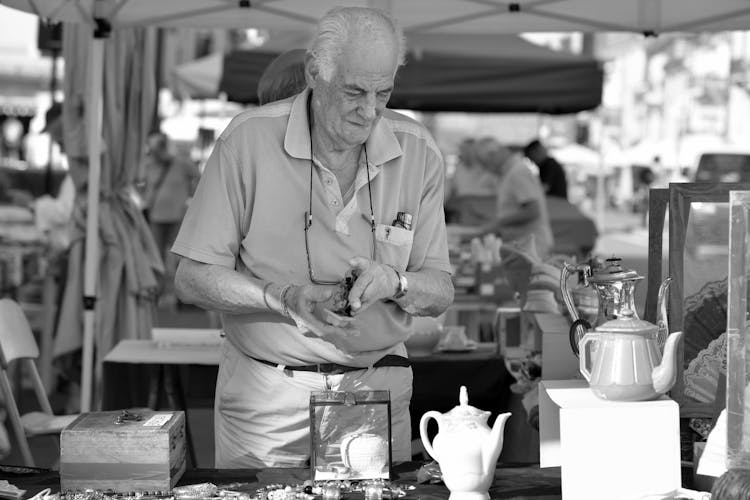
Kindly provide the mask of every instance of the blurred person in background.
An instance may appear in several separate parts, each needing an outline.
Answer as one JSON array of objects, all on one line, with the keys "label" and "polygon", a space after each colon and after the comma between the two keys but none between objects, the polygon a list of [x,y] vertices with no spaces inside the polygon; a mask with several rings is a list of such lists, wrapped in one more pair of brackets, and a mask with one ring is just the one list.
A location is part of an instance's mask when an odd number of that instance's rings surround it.
[{"label": "blurred person in background", "polygon": [[493,219],[478,229],[478,234],[494,233],[506,241],[520,240],[529,235],[533,235],[538,256],[546,259],[553,245],[553,239],[544,192],[540,180],[525,163],[522,157],[495,139],[490,137],[477,141],[477,157],[481,166],[496,177],[496,209]]},{"label": "blurred person in background", "polygon": [[200,177],[199,168],[194,162],[185,157],[174,154],[168,136],[161,132],[157,132],[150,135],[147,140],[146,159],[142,168],[143,180],[141,184],[144,214],[150,225],[154,239],[165,266],[164,280],[160,287],[160,301],[165,305],[171,306],[176,304],[172,283],[177,263],[175,257],[168,251],[174,242],[187,209]]},{"label": "blurred person in background", "polygon": [[524,155],[537,165],[539,172],[539,177],[544,190],[545,195],[559,197],[567,200],[567,182],[565,170],[559,162],[548,154],[548,152],[544,145],[536,138],[524,147]]},{"label": "blurred person in background", "polygon": [[281,54],[268,65],[259,79],[257,93],[260,106],[261,105],[290,97],[299,93],[306,87],[304,64],[305,49],[292,49]]},{"label": "blurred person in background", "polygon": [[495,191],[496,178],[479,165],[476,149],[476,141],[472,138],[467,138],[462,141],[458,149],[458,160],[454,174],[446,182],[446,198],[445,203],[446,217],[448,222],[465,225],[474,226],[485,223],[492,219],[495,205]]},{"label": "blurred person in background", "polygon": [[[482,168],[496,177],[496,206],[493,219],[479,227],[476,232],[476,236],[492,233],[502,238],[501,256],[504,272],[512,288],[518,293],[521,305],[525,303],[533,262],[546,259],[549,255],[553,246],[553,235],[549,220],[545,194],[538,176],[519,153],[514,152],[494,138],[488,137],[477,141],[477,159]],[[509,250],[513,247],[521,252]]]},{"label": "blurred person in background", "polygon": [[[53,252],[63,252],[67,250],[71,242],[71,231],[70,224],[76,199],[76,191],[83,188],[85,184],[88,163],[86,158],[71,157],[67,158],[68,172],[63,178],[56,193],[43,195],[36,198],[28,192],[13,191],[11,194],[14,204],[28,207],[33,213],[36,227],[44,234]],[[58,146],[61,152],[65,154],[62,120],[63,104],[55,101],[45,113],[45,123],[42,133],[49,134],[51,141]]]}]

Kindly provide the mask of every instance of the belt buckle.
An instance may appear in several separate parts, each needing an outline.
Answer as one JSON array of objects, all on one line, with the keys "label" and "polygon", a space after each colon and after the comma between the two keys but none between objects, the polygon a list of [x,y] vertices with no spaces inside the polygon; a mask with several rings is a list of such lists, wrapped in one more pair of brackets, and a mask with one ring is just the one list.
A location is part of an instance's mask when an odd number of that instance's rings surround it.
[{"label": "belt buckle", "polygon": [[335,363],[322,363],[317,365],[317,369],[318,373],[326,375],[337,375],[345,373],[345,371],[342,366]]}]

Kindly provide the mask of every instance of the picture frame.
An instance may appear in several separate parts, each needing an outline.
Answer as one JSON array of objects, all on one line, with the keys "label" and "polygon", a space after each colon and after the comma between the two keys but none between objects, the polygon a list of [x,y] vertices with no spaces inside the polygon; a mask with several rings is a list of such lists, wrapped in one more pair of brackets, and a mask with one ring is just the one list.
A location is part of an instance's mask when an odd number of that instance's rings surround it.
[{"label": "picture frame", "polygon": [[729,261],[729,196],[731,191],[750,190],[750,183],[670,183],[669,188],[668,214],[669,218],[669,275],[672,279],[669,294],[669,331],[683,331],[683,338],[678,347],[678,365],[676,382],[670,394],[680,405],[682,418],[715,418],[718,406],[724,405],[716,396],[725,392],[715,380],[703,376],[700,364],[711,345],[726,329],[727,280]]},{"label": "picture frame", "polygon": [[729,203],[730,213],[730,222],[728,304],[728,315],[726,339],[723,349],[726,366],[727,451],[727,467],[746,469],[750,468],[750,396],[748,392],[749,357],[747,350],[750,346],[750,332],[748,328],[748,290],[747,277],[750,272],[750,191],[731,191]]},{"label": "picture frame", "polygon": [[311,477],[312,481],[390,479],[392,470],[392,430],[390,392],[386,390],[374,391],[313,391],[310,396],[310,437]]}]

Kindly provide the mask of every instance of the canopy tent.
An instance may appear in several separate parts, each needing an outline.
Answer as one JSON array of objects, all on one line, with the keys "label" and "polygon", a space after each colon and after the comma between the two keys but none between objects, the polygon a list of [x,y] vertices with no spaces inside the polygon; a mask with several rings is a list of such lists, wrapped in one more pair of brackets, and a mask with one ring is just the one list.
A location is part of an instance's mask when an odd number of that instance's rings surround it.
[{"label": "canopy tent", "polygon": [[[611,0],[522,0],[510,3],[500,0],[347,0],[345,4],[372,6],[390,10],[404,28],[408,38],[417,34],[445,35],[450,34],[479,34],[491,36],[503,33],[580,31],[625,31],[655,34],[671,31],[694,31],[745,30],[750,23],[750,4],[745,0]],[[208,28],[254,28],[292,30],[309,30],[324,12],[342,2],[338,0],[321,0],[314,2],[299,0],[65,0],[0,0],[4,5],[33,13],[46,20],[80,23],[90,28],[92,33],[87,82],[89,93],[85,117],[88,138],[89,186],[99,186],[101,173],[102,87],[104,60],[104,41],[111,28],[152,25],[161,26],[188,26]],[[88,189],[88,216],[86,221],[85,286],[86,303],[82,388],[82,410],[87,411],[90,406],[95,297],[99,261],[98,219],[99,189]],[[108,109],[106,119],[119,116]]]},{"label": "canopy tent", "polygon": [[28,11],[52,20],[76,22],[93,25],[93,4],[98,3],[102,8],[96,16],[116,27],[153,25],[166,26],[192,26],[206,28],[257,28],[291,30],[310,29],[321,15],[332,7],[341,4],[379,7],[391,11],[409,35],[417,33],[444,34],[484,34],[575,31],[591,32],[618,31],[653,33],[692,31],[745,30],[750,24],[750,4],[745,0],[551,0],[517,0],[349,0],[344,2],[334,0],[167,0],[1,0],[6,5]]},{"label": "canopy tent", "polygon": [[[511,112],[539,112],[551,114],[573,113],[597,107],[601,101],[603,73],[599,63],[594,59],[540,47],[514,35],[483,36],[479,35],[447,36],[437,37],[419,36],[409,42],[411,49],[407,56],[407,63],[399,71],[388,107],[421,111]],[[215,54],[182,65],[174,71],[179,90],[191,97],[214,97],[223,91],[230,101],[246,104],[257,104],[257,84],[264,69],[279,53],[260,50],[235,50],[225,55]]]}]

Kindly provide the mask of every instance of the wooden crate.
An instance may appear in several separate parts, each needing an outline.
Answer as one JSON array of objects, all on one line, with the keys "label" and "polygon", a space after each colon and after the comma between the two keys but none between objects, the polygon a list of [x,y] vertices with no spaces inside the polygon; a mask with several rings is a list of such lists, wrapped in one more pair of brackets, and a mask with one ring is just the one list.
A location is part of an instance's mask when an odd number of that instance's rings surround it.
[{"label": "wooden crate", "polygon": [[185,414],[181,411],[166,411],[139,410],[132,412],[141,416],[143,420],[116,423],[117,417],[123,412],[117,411],[84,413],[63,430],[61,436],[60,480],[62,490],[81,490],[85,489],[110,490],[117,492],[146,491],[166,491],[171,489],[185,472],[186,463]]}]

